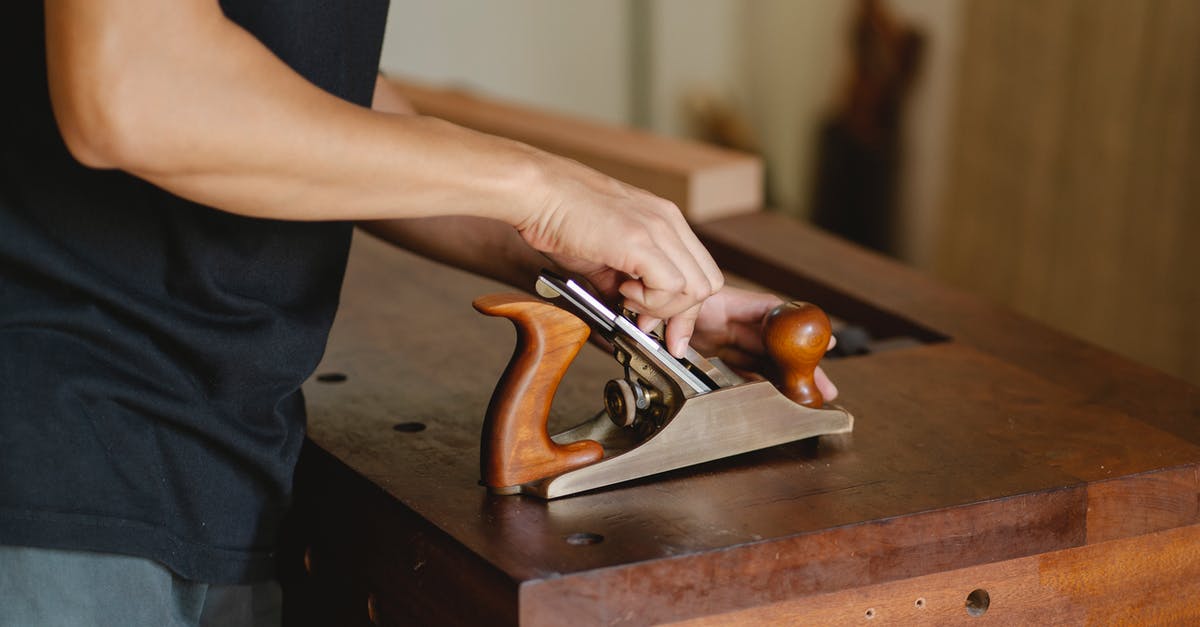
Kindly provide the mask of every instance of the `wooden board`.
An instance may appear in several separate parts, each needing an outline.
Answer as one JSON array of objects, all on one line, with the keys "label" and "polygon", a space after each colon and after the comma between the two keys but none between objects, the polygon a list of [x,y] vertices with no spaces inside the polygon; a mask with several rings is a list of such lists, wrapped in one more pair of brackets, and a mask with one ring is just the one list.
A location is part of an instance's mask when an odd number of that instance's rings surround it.
[{"label": "wooden board", "polygon": [[763,164],[758,156],[694,142],[654,135],[645,132],[577,119],[518,105],[477,98],[462,91],[433,88],[405,81],[392,80],[392,85],[420,112],[480,131],[514,139],[581,162],[616,178],[675,202],[691,222],[701,222],[731,215],[756,211],[762,205],[763,183]]},{"label": "wooden board", "polygon": [[[1196,442],[1200,442],[1200,388],[1061,333],[983,300],[947,287],[907,267],[776,214],[762,213],[697,226],[698,234],[725,271],[754,278],[757,283],[783,293],[803,294],[840,316],[884,334],[907,333],[928,338],[947,337],[1085,395],[1095,403],[1110,407]],[[1137,321],[1136,303],[1131,303],[1130,318]]]},{"label": "wooden board", "polygon": [[783,602],[762,607],[675,623],[680,627],[703,627],[723,625],[860,625],[869,620],[886,624],[920,625],[965,623],[986,625],[1140,624],[1179,625],[1200,623],[1200,527],[1195,525],[1158,533],[881,584]]},{"label": "wooden board", "polygon": [[[344,382],[307,384],[311,441],[297,475],[298,504],[283,560],[290,596],[288,616],[329,624],[433,624],[651,624],[741,612],[968,569],[1093,546],[1127,547],[1120,541],[1200,522],[1200,394],[1196,389],[929,282],[876,257],[774,216],[757,214],[724,219],[701,230],[723,264],[768,287],[820,302],[839,318],[884,333],[908,333],[924,340],[915,347],[828,362],[846,407],[857,417],[855,433],[787,445],[549,503],[525,497],[493,497],[477,485],[479,430],[489,395],[513,347],[511,324],[472,312],[471,299],[502,287],[399,253],[361,235],[356,241],[338,320],[320,373],[344,373]],[[554,404],[554,420],[565,426],[599,409],[602,383],[618,373],[608,356],[586,350],[567,374]],[[1030,595],[1027,604],[1047,602],[1047,595]]]}]

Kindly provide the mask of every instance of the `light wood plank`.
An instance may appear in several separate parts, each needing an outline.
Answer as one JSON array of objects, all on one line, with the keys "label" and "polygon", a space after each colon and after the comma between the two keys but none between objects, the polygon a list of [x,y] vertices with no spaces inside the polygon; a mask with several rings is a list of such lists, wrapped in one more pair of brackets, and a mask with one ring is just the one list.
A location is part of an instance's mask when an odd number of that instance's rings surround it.
[{"label": "light wood plank", "polygon": [[675,202],[691,222],[699,222],[759,210],[762,204],[763,184],[763,164],[757,156],[689,141],[569,117],[514,104],[479,98],[462,91],[435,88],[392,78],[390,84],[420,112],[480,131],[517,140],[584,163],[609,175]]}]

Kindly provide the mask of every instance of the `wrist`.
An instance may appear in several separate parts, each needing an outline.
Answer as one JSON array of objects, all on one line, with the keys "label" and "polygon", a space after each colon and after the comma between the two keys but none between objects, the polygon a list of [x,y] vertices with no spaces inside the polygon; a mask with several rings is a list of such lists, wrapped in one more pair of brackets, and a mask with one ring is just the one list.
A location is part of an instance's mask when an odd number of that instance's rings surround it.
[{"label": "wrist", "polygon": [[490,196],[494,199],[487,209],[493,213],[487,217],[502,221],[522,233],[541,220],[549,206],[553,179],[550,173],[553,156],[527,145],[509,140],[500,140],[508,144],[506,152],[499,160],[502,165]]}]

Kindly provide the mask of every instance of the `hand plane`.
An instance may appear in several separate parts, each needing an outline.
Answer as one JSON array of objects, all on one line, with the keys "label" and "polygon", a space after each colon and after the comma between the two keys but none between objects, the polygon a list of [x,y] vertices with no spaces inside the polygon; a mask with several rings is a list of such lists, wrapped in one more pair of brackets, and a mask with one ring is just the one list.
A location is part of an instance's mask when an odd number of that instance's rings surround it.
[{"label": "hand plane", "polygon": [[[775,365],[774,381],[744,379],[716,359],[706,359],[690,349],[684,359],[673,358],[657,336],[641,331],[628,316],[613,311],[574,281],[543,271],[537,282],[537,293],[548,301],[519,294],[499,294],[477,298],[472,305],[481,313],[510,319],[518,331],[515,351],[493,394],[484,421],[481,449],[482,482],[495,494],[523,493],[551,499],[818,435],[850,432],[854,418],[841,408],[822,408],[823,401],[812,375],[830,340],[830,321],[820,309],[807,303],[784,303],[768,314],[763,323],[764,344]],[[553,397],[564,374],[593,329],[612,345],[615,359],[624,367],[624,378],[609,380],[604,389],[604,409],[591,419],[551,437],[546,428]]]}]

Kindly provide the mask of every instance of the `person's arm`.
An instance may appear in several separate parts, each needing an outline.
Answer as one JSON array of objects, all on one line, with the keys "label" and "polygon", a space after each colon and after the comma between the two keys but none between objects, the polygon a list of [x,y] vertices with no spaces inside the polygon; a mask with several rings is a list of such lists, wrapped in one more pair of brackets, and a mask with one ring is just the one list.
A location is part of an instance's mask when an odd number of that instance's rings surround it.
[{"label": "person's arm", "polygon": [[[558,269],[549,258],[532,248],[513,227],[497,220],[465,215],[448,215],[431,217],[365,221],[358,222],[359,227],[382,239],[423,256],[473,273],[500,281],[529,292],[534,286],[538,271],[544,268]],[[371,109],[382,113],[412,115],[418,113],[396,86],[381,72],[377,77]]]},{"label": "person's arm", "polygon": [[566,271],[526,243],[513,228],[501,222],[472,216],[440,216],[436,217],[371,221],[359,221],[359,227],[384,240],[425,257],[475,274],[493,279],[527,292],[533,290],[540,269],[550,269],[561,273]]},{"label": "person's arm", "polygon": [[[519,289],[531,290],[539,270],[551,261],[527,245],[512,228],[499,222],[462,216],[441,217],[364,222],[358,224],[381,238],[429,258],[507,283]],[[765,349],[762,338],[762,322],[767,313],[784,301],[775,295],[726,286],[703,302],[690,344],[703,355],[721,358],[726,364],[744,371],[760,373],[767,371]],[[414,114],[415,110],[399,90],[381,73],[378,78],[372,108],[378,111],[401,114]],[[815,382],[827,402],[837,398],[838,390],[819,366],[815,373]],[[831,337],[830,349],[835,345]]]},{"label": "person's arm", "polygon": [[669,345],[678,355],[691,333],[700,303],[724,283],[719,270],[673,204],[577,164],[516,142],[480,134],[426,116],[385,114],[353,105],[327,94],[295,73],[248,33],[226,18],[215,0],[46,0],[47,56],[52,103],[61,132],[73,156],[90,167],[123,169],[185,198],[242,215],[294,220],[367,220],[459,214],[498,221],[515,229],[523,241],[569,269],[587,275],[602,289],[618,289],[631,309],[668,320]]}]

